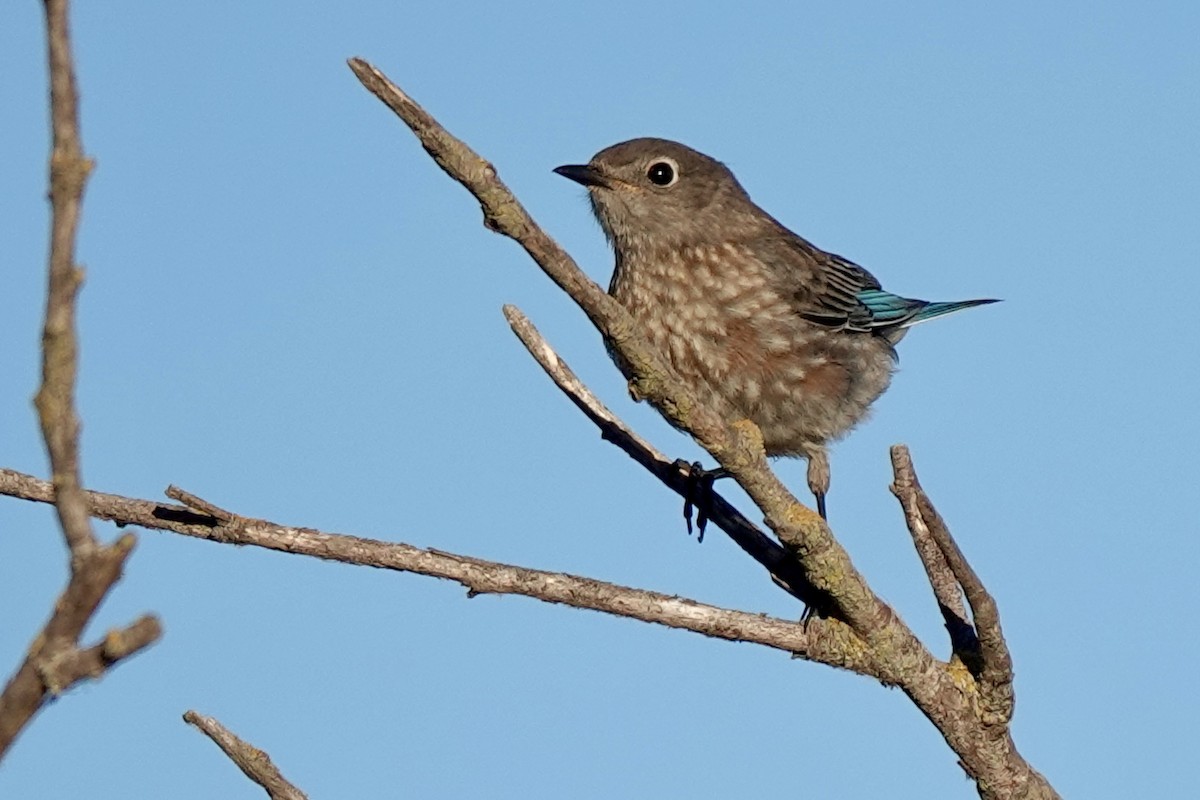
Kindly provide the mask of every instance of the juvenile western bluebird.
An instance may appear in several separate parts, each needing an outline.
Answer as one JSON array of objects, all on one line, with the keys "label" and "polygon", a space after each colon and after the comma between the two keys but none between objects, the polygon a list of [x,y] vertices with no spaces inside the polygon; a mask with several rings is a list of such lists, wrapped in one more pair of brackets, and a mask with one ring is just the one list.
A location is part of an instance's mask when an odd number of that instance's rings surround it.
[{"label": "juvenile western bluebird", "polygon": [[638,138],[601,150],[585,165],[562,165],[553,171],[588,187],[592,208],[615,252],[615,268],[608,293],[624,306],[698,399],[730,420],[748,418],[761,429],[767,455],[803,457],[808,460],[807,480],[823,518],[830,479],[826,444],[841,437],[866,416],[869,407],[888,387],[897,361],[895,346],[913,324],[995,300],[936,302],[908,299],[885,291],[870,272],[843,257],[824,251],[792,232],[756,205],[725,165],[680,143],[656,138]]}]

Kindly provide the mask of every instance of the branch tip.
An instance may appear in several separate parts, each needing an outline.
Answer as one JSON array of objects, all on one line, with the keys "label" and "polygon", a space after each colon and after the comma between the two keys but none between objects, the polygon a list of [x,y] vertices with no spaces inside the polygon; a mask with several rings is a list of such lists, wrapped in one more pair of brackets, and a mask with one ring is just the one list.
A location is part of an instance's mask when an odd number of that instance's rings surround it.
[{"label": "branch tip", "polygon": [[183,720],[198,729],[214,742],[248,778],[262,787],[273,800],[306,800],[306,795],[285,779],[266,752],[239,738],[215,718],[199,714],[191,709],[183,713]]}]

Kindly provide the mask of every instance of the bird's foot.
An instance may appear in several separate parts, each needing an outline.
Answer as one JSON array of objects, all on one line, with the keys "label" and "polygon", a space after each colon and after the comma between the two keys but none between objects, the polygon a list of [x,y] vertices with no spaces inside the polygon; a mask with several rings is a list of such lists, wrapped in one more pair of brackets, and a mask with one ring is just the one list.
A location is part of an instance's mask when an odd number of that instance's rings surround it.
[{"label": "bird's foot", "polygon": [[699,462],[688,463],[681,459],[676,462],[676,466],[687,471],[684,508],[683,512],[689,536],[693,530],[692,516],[695,512],[696,518],[697,541],[702,543],[709,516],[713,493],[713,484],[718,479],[729,477],[729,473],[722,468],[704,470]]}]

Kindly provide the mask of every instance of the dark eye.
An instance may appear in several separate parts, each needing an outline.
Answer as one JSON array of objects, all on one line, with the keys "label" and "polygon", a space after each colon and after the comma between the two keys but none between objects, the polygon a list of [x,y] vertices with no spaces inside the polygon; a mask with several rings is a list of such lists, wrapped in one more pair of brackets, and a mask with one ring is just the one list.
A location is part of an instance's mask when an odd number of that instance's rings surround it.
[{"label": "dark eye", "polygon": [[675,182],[676,178],[676,171],[673,165],[666,161],[657,161],[650,165],[647,171],[647,177],[653,184],[663,187],[669,186]]}]

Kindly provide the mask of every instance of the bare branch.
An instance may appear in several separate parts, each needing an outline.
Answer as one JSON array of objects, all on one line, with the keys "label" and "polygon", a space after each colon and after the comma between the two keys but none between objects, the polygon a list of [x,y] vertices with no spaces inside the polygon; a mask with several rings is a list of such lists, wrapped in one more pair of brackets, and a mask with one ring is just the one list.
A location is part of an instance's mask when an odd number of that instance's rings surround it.
[{"label": "bare branch", "polygon": [[52,209],[47,305],[43,333],[43,378],[35,399],[57,493],[56,509],[73,558],[83,555],[96,547],[80,488],[78,452],[79,421],[74,410],[74,389],[77,370],[77,344],[75,330],[75,297],[82,280],[82,271],[74,264],[74,252],[83,192],[92,164],[83,154],[79,131],[77,96],[68,27],[67,0],[45,0],[49,60],[52,128],[53,141],[50,162],[50,194]]},{"label": "bare branch", "polygon": [[284,778],[267,753],[242,740],[226,728],[215,718],[201,715],[190,709],[183,716],[184,721],[194,726],[210,738],[242,771],[245,775],[264,789],[272,800],[307,800],[307,796]]},{"label": "bare branch", "polygon": [[[157,621],[149,616],[90,650],[80,651],[78,642],[83,630],[106,595],[119,579],[125,561],[134,548],[135,538],[126,533],[112,545],[97,549],[77,560],[67,587],[57,600],[52,616],[30,646],[26,658],[8,682],[0,696],[0,757],[4,754],[20,732],[48,699],[63,692],[82,679],[99,676],[105,668],[139,651],[160,637],[161,629]],[[47,502],[53,502],[54,485],[41,481]],[[85,512],[89,511],[84,493]]]},{"label": "bare branch", "polygon": [[[794,656],[876,677],[880,667],[848,628],[835,623],[811,625],[712,606],[673,596],[562,573],[530,569],[407,545],[275,524],[264,520],[232,515],[233,521],[226,523],[205,512],[174,505],[89,491],[85,493],[91,515],[123,525],[139,525],[221,543],[251,546],[345,563],[413,573],[457,581],[473,596],[484,594],[514,594],[635,619],[726,640],[751,642],[784,651]],[[53,487],[39,478],[0,468],[0,494],[38,502],[50,502]]]},{"label": "bare branch", "polygon": [[81,651],[78,640],[98,606],[120,576],[123,565],[134,545],[134,537],[126,535],[110,546],[99,545],[91,530],[87,501],[81,486],[78,443],[80,426],[74,398],[78,359],[74,304],[83,277],[73,258],[84,189],[92,164],[83,154],[78,117],[78,104],[68,25],[67,0],[45,0],[53,139],[49,176],[52,211],[47,300],[42,341],[43,363],[42,382],[35,399],[52,473],[51,495],[70,554],[70,580],[42,631],[34,638],[25,659],[0,693],[0,758],[49,697],[56,696],[86,677],[99,677],[109,666],[143,649],[162,635],[156,619],[146,616],[123,631],[110,633],[103,643]]},{"label": "bare branch", "polygon": [[991,722],[1006,722],[1011,719],[1014,703],[1012,658],[1001,628],[997,605],[955,541],[944,521],[919,483],[907,448],[899,445],[892,448],[892,458],[897,484],[906,485],[915,507],[931,538],[935,542],[955,580],[965,594],[972,613],[978,639],[980,693],[985,709],[985,719]]},{"label": "bare branch", "polygon": [[940,548],[933,538],[919,509],[917,497],[919,490],[911,463],[907,458],[907,449],[902,444],[890,448],[895,480],[889,489],[900,503],[917,553],[925,569],[949,635],[954,653],[974,667],[978,664],[978,640],[973,626],[968,619],[961,589]]}]

